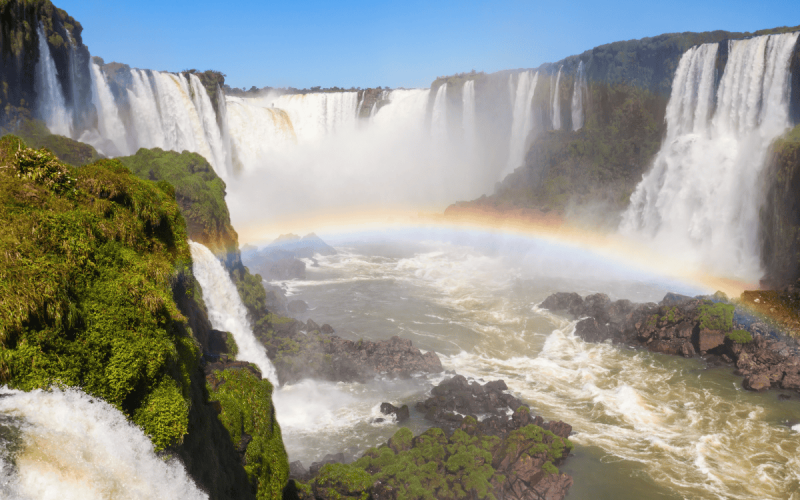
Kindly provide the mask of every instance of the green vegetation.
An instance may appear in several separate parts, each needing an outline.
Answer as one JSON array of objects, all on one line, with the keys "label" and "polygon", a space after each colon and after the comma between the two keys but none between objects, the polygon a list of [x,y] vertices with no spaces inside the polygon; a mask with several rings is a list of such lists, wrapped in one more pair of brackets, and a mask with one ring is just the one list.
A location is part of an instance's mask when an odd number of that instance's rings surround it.
[{"label": "green vegetation", "polygon": [[698,307],[698,322],[700,329],[716,330],[724,332],[730,331],[733,327],[733,319],[735,307],[733,304],[717,303],[711,303],[707,301]]},{"label": "green vegetation", "polygon": [[214,110],[219,113],[218,93],[217,89],[225,86],[225,79],[226,75],[218,71],[208,70],[203,72],[199,72],[195,69],[191,69],[183,72],[188,78],[188,74],[193,74],[198,77],[206,91],[212,103]]},{"label": "green vegetation", "polygon": [[232,280],[236,286],[242,301],[250,314],[251,320],[256,321],[263,318],[267,314],[266,303],[266,290],[264,289],[262,276],[258,274],[252,275],[247,267],[242,266],[234,269],[231,273]]},{"label": "green vegetation", "polygon": [[248,370],[242,369],[228,369],[223,371],[216,371],[215,376],[221,381],[216,390],[207,385],[211,400],[220,402],[222,410],[219,418],[230,434],[233,445],[240,448],[246,440],[245,434],[252,438],[244,453],[244,466],[259,500],[279,498],[288,478],[289,469],[287,456],[283,444],[280,430],[271,401],[272,385],[267,379],[260,379]]},{"label": "green vegetation", "polygon": [[46,148],[52,152],[63,162],[73,166],[80,166],[92,163],[102,158],[91,145],[85,144],[60,135],[51,134],[44,123],[38,120],[23,120],[17,128],[13,130],[13,134],[23,139],[30,148]]},{"label": "green vegetation", "polygon": [[190,373],[196,369],[197,349],[185,319],[174,302],[172,282],[188,272],[191,261],[184,222],[167,186],[139,180],[117,161],[103,160],[77,169],[61,163],[49,150],[31,150],[17,137],[7,136],[0,140],[0,214],[5,222],[0,230],[0,382],[25,391],[57,384],[75,386],[116,406],[150,436],[157,450],[181,441],[188,428]]},{"label": "green vegetation", "polygon": [[370,491],[373,483],[371,475],[358,467],[339,463],[325,464],[313,482],[312,489],[317,495],[327,499],[336,500],[350,499],[367,500],[370,496]]},{"label": "green vegetation", "polygon": [[734,342],[740,344],[745,344],[749,343],[753,341],[752,335],[748,331],[744,330],[734,330],[727,333],[725,336]]}]

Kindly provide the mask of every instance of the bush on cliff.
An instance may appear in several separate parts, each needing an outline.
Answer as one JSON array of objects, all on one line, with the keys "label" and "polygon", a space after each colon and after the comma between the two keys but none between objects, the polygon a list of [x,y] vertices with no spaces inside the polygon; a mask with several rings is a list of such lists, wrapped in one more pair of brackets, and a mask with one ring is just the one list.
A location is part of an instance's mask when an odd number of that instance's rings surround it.
[{"label": "bush on cliff", "polygon": [[105,160],[77,169],[61,163],[49,150],[31,150],[17,137],[7,136],[0,140],[0,213],[4,222],[0,230],[0,383],[28,391],[56,384],[78,387],[111,403],[144,429],[158,450],[182,440],[188,426],[190,374],[196,368],[197,348],[184,318],[173,300],[172,284],[191,263],[185,225],[168,186],[140,180],[116,160]]},{"label": "bush on cliff", "polygon": [[102,158],[92,146],[60,135],[51,134],[44,123],[38,120],[23,120],[19,126],[12,133],[23,139],[30,148],[46,148],[53,153],[63,162],[73,166],[80,166],[95,162]]},{"label": "bush on cliff", "polygon": [[247,369],[227,369],[222,371],[215,371],[216,388],[209,384],[207,386],[211,401],[219,401],[221,409],[219,418],[229,432],[233,445],[243,452],[243,464],[259,500],[280,498],[288,477],[289,470],[288,459],[283,445],[280,428],[275,417],[275,411],[271,401],[272,385],[268,380],[259,378]]}]

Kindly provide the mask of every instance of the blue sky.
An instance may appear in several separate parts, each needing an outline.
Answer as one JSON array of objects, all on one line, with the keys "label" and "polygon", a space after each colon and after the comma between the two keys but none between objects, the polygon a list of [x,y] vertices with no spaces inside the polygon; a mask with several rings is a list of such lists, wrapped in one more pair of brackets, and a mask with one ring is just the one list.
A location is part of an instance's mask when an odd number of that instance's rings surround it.
[{"label": "blue sky", "polygon": [[521,2],[517,1],[403,2],[234,1],[178,0],[53,0],[55,5],[67,11],[84,26],[83,38],[93,55],[143,68],[172,71],[216,69],[226,74],[228,84],[235,87],[265,86],[416,87],[428,86],[437,76],[472,70],[492,72],[504,69],[535,67],[613,41],[640,38],[670,32],[722,30],[749,31],[787,25],[800,25],[800,0],[706,0],[644,1],[638,0]]}]

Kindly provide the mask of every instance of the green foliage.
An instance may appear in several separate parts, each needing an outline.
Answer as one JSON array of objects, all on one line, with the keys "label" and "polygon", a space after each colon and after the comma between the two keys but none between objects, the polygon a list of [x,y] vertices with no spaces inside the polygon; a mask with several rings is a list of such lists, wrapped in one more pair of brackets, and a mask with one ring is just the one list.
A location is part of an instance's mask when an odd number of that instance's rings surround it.
[{"label": "green foliage", "polygon": [[226,340],[226,347],[227,353],[230,357],[235,359],[238,354],[238,347],[232,334],[228,333]]},{"label": "green foliage", "polygon": [[727,333],[725,336],[734,342],[740,344],[745,344],[749,343],[753,341],[752,335],[748,331],[744,330],[734,330]]},{"label": "green foliage", "polygon": [[733,328],[733,319],[735,306],[731,304],[719,303],[712,304],[706,303],[698,307],[698,318],[700,329],[716,330],[726,332]]},{"label": "green foliage", "polygon": [[181,440],[187,429],[190,372],[195,369],[198,352],[184,318],[174,302],[172,284],[176,271],[191,260],[183,220],[174,201],[152,183],[138,179],[116,161],[106,160],[78,169],[62,164],[47,150],[28,150],[19,138],[7,136],[0,139],[0,214],[5,222],[0,229],[0,382],[26,391],[56,384],[75,386],[114,405],[145,430],[158,450]]},{"label": "green foliage", "polygon": [[118,160],[140,178],[157,181],[164,180],[174,187],[175,197],[186,221],[189,238],[203,244],[219,256],[238,251],[238,236],[231,225],[229,212],[225,200],[225,184],[217,175],[209,163],[200,155],[185,151],[180,153],[158,149],[143,149],[132,156],[118,158]]},{"label": "green foliage", "polygon": [[317,476],[314,480],[313,489],[320,492],[325,497],[333,500],[344,499],[352,499],[367,500],[370,496],[370,492],[372,485],[372,478],[369,473],[357,467],[340,463],[331,463],[323,466]]},{"label": "green foliage", "polygon": [[231,272],[232,280],[236,286],[239,293],[240,298],[250,314],[251,318],[257,321],[262,318],[267,314],[266,303],[266,292],[263,286],[263,279],[259,274],[252,275],[247,267],[240,267]]},{"label": "green foliage", "polygon": [[214,372],[222,382],[215,391],[211,386],[207,386],[211,400],[219,401],[222,408],[219,418],[230,434],[233,445],[238,447],[244,432],[253,438],[247,446],[244,459],[245,470],[256,489],[256,497],[260,500],[279,498],[288,478],[289,469],[287,456],[283,445],[280,428],[276,419],[271,397],[273,388],[271,383],[265,379],[259,379],[248,370],[229,370]]},{"label": "green foliage", "polygon": [[38,120],[23,120],[21,124],[13,130],[13,134],[20,137],[32,148],[46,148],[51,151],[63,162],[75,166],[80,166],[97,161],[102,158],[91,145],[85,144],[63,136],[51,134],[44,123]]}]

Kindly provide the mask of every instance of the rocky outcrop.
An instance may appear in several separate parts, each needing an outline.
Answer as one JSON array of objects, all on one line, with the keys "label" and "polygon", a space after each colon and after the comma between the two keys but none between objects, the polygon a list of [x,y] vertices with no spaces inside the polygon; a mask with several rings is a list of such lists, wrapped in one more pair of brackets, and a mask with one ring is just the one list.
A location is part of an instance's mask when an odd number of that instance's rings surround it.
[{"label": "rocky outcrop", "polygon": [[395,406],[390,403],[385,402],[381,404],[380,409],[381,413],[385,415],[393,415],[398,423],[401,423],[410,418],[410,413],[408,405],[403,405],[399,408]]},{"label": "rocky outcrop", "polygon": [[315,264],[314,255],[336,255],[336,250],[314,234],[311,233],[302,238],[293,234],[282,235],[269,245],[260,250],[250,249],[242,253],[242,261],[256,272],[268,280],[279,280],[306,279],[306,263],[299,259],[311,259]]},{"label": "rocky outcrop", "polygon": [[507,430],[497,435],[486,434],[474,417],[465,417],[450,435],[437,428],[432,428],[415,437],[408,428],[402,428],[384,445],[369,450],[351,466],[340,463],[325,465],[309,484],[300,488],[299,498],[373,498],[377,499],[430,498],[444,499],[493,497],[511,500],[562,500],[573,483],[571,476],[559,473],[557,468],[569,455],[573,447],[568,438],[572,427],[563,423],[544,423],[540,417],[532,417],[524,405],[514,412]]},{"label": "rocky outcrop", "polygon": [[326,324],[320,326],[312,320],[303,323],[293,319],[270,314],[255,325],[254,334],[265,345],[268,355],[275,366],[281,384],[290,383],[305,378],[312,378],[334,381],[366,381],[377,376],[393,378],[408,378],[415,373],[440,373],[443,369],[440,360],[434,352],[423,353],[412,345],[411,341],[397,337],[377,342],[364,340],[354,341],[344,339],[334,334],[333,328]]},{"label": "rocky outcrop", "polygon": [[794,339],[773,330],[744,311],[715,297],[716,302],[707,298],[693,298],[668,293],[659,304],[634,304],[629,301],[611,301],[605,294],[595,294],[582,298],[576,294],[558,293],[550,296],[540,306],[556,312],[565,312],[582,319],[576,324],[575,334],[590,342],[608,341],[645,348],[653,352],[690,357],[698,355],[715,364],[727,364],[735,367],[736,373],[744,376],[743,387],[759,391],[775,388],[800,391],[800,349]]},{"label": "rocky outcrop", "polygon": [[425,415],[425,419],[430,421],[446,430],[452,430],[460,425],[466,416],[471,416],[479,421],[482,432],[494,435],[502,434],[509,430],[509,413],[515,411],[521,407],[528,407],[521,400],[506,392],[508,388],[503,380],[492,381],[482,385],[476,381],[468,381],[463,375],[456,375],[444,381],[432,389],[430,398],[416,404],[416,409]]}]

